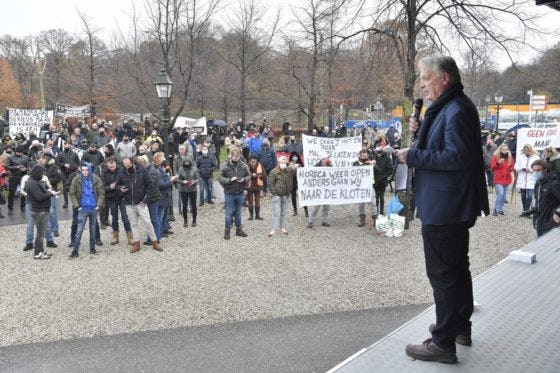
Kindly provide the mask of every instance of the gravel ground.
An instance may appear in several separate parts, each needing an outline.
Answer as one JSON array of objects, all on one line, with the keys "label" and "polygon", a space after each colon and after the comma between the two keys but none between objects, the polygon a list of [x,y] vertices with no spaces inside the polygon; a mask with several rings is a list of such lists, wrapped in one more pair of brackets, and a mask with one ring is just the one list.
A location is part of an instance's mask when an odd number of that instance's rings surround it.
[{"label": "gravel ground", "polygon": [[[99,255],[91,257],[87,252],[87,230],[84,234],[80,256],[77,260],[68,261],[69,221],[63,222],[53,257],[46,261],[32,260],[30,252],[23,253],[24,225],[3,227],[0,245],[0,346],[121,333],[349,310],[356,310],[432,302],[431,291],[424,270],[424,261],[418,219],[413,221],[409,230],[400,238],[377,237],[371,230],[356,227],[357,207],[353,205],[331,207],[331,227],[304,228],[303,210],[298,217],[287,216],[290,234],[267,238],[270,227],[270,199],[266,199],[263,208],[264,221],[246,221],[248,211],[244,210],[244,226],[249,238],[232,237],[229,241],[223,240],[223,212],[221,204],[207,205],[199,209],[199,226],[185,229],[179,221],[172,223],[175,234],[162,240],[163,253],[158,253],[144,245],[141,253],[129,254],[126,241],[110,247],[110,229],[101,230],[104,246],[98,247]],[[523,246],[536,237],[530,220],[518,217],[522,205],[518,203],[506,205],[506,216],[481,218],[471,232],[471,268],[474,276],[481,273],[505,257],[512,250]]]}]

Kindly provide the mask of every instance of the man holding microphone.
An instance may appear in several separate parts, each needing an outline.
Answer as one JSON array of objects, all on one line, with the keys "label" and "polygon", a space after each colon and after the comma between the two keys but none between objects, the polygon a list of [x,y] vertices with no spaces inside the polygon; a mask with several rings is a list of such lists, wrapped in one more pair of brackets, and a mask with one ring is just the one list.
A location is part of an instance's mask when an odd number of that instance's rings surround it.
[{"label": "man holding microphone", "polygon": [[436,55],[425,59],[420,63],[421,92],[430,103],[421,124],[412,116],[409,123],[410,130],[417,133],[417,146],[397,151],[398,158],[409,167],[414,168],[413,191],[417,207],[417,214],[422,222],[422,232],[427,274],[433,289],[436,312],[436,323],[429,327],[432,337],[418,345],[407,345],[406,354],[416,359],[449,363],[457,363],[455,343],[471,345],[471,317],[473,309],[472,280],[469,268],[469,231],[482,211],[488,216],[489,210],[484,171],[479,117],[476,107],[464,93],[459,71],[454,58]]}]

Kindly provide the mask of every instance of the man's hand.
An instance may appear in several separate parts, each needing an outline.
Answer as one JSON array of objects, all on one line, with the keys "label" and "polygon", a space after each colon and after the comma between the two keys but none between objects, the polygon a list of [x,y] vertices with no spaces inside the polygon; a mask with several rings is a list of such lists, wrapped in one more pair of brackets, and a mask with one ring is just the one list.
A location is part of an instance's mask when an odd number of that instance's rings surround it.
[{"label": "man's hand", "polygon": [[406,164],[407,162],[407,154],[409,150],[409,148],[405,148],[405,149],[398,150],[396,153],[397,157],[402,163]]},{"label": "man's hand", "polygon": [[416,133],[419,128],[420,125],[419,120],[418,122],[412,114],[409,119],[409,131],[413,132],[411,133]]},{"label": "man's hand", "polygon": [[236,181],[237,181],[237,176],[235,176],[230,179],[230,180],[232,183]]},{"label": "man's hand", "polygon": [[115,189],[116,183],[117,182],[114,182],[110,184],[110,187],[113,191]]}]

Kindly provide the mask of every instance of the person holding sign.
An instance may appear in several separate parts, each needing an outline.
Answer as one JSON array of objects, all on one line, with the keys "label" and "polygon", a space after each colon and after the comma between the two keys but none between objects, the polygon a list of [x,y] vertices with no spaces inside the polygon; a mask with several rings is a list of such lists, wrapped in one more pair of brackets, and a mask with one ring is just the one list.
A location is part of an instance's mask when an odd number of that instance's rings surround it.
[{"label": "person holding sign", "polygon": [[[328,221],[329,205],[319,205],[311,207],[308,219],[308,223],[307,228],[313,228],[315,220],[318,214],[319,209],[322,208],[322,226],[327,227],[331,226]],[[314,167],[332,167],[332,163],[329,157],[328,153],[325,152],[322,156],[320,161]]]},{"label": "person holding sign", "polygon": [[[370,160],[368,156],[368,150],[364,148],[365,149],[360,150],[358,160],[353,163],[353,166],[371,166],[376,164],[376,160]],[[358,206],[359,218],[358,227],[362,227],[365,226],[366,211],[365,207],[367,203],[359,203]],[[371,203],[372,207],[371,212],[371,218],[373,222],[373,226],[375,226],[375,220],[378,215],[375,192],[373,190]]]},{"label": "person holding sign", "polygon": [[416,147],[397,151],[398,158],[409,167],[415,168],[413,189],[417,207],[417,214],[421,221],[427,274],[433,289],[436,312],[436,323],[429,327],[432,336],[421,344],[415,345],[411,344],[406,347],[406,354],[415,359],[448,363],[457,363],[456,343],[471,345],[471,317],[473,310],[472,278],[469,268],[469,230],[483,210],[485,214],[489,214],[482,150],[480,123],[477,108],[464,93],[459,70],[454,59],[447,56],[432,56],[423,60],[420,65],[420,87],[425,99],[431,102],[421,123],[413,115],[408,123],[412,132],[418,131]]},{"label": "person holding sign", "polygon": [[288,234],[285,224],[286,211],[288,207],[288,197],[291,193],[293,186],[294,173],[295,167],[288,167],[288,162],[285,156],[279,157],[277,166],[270,172],[269,179],[269,188],[272,195],[272,229],[268,236],[273,237],[279,229],[284,234]]}]

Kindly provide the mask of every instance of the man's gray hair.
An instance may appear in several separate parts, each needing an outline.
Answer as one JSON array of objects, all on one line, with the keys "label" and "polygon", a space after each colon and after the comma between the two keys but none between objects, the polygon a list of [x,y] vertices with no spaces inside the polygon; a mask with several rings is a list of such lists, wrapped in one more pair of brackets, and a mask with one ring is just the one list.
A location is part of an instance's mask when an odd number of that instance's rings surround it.
[{"label": "man's gray hair", "polygon": [[422,69],[426,69],[430,70],[440,76],[444,73],[448,73],[450,77],[452,82],[461,82],[461,76],[457,65],[455,60],[451,56],[437,55],[427,57],[423,58],[420,62],[420,66]]}]

